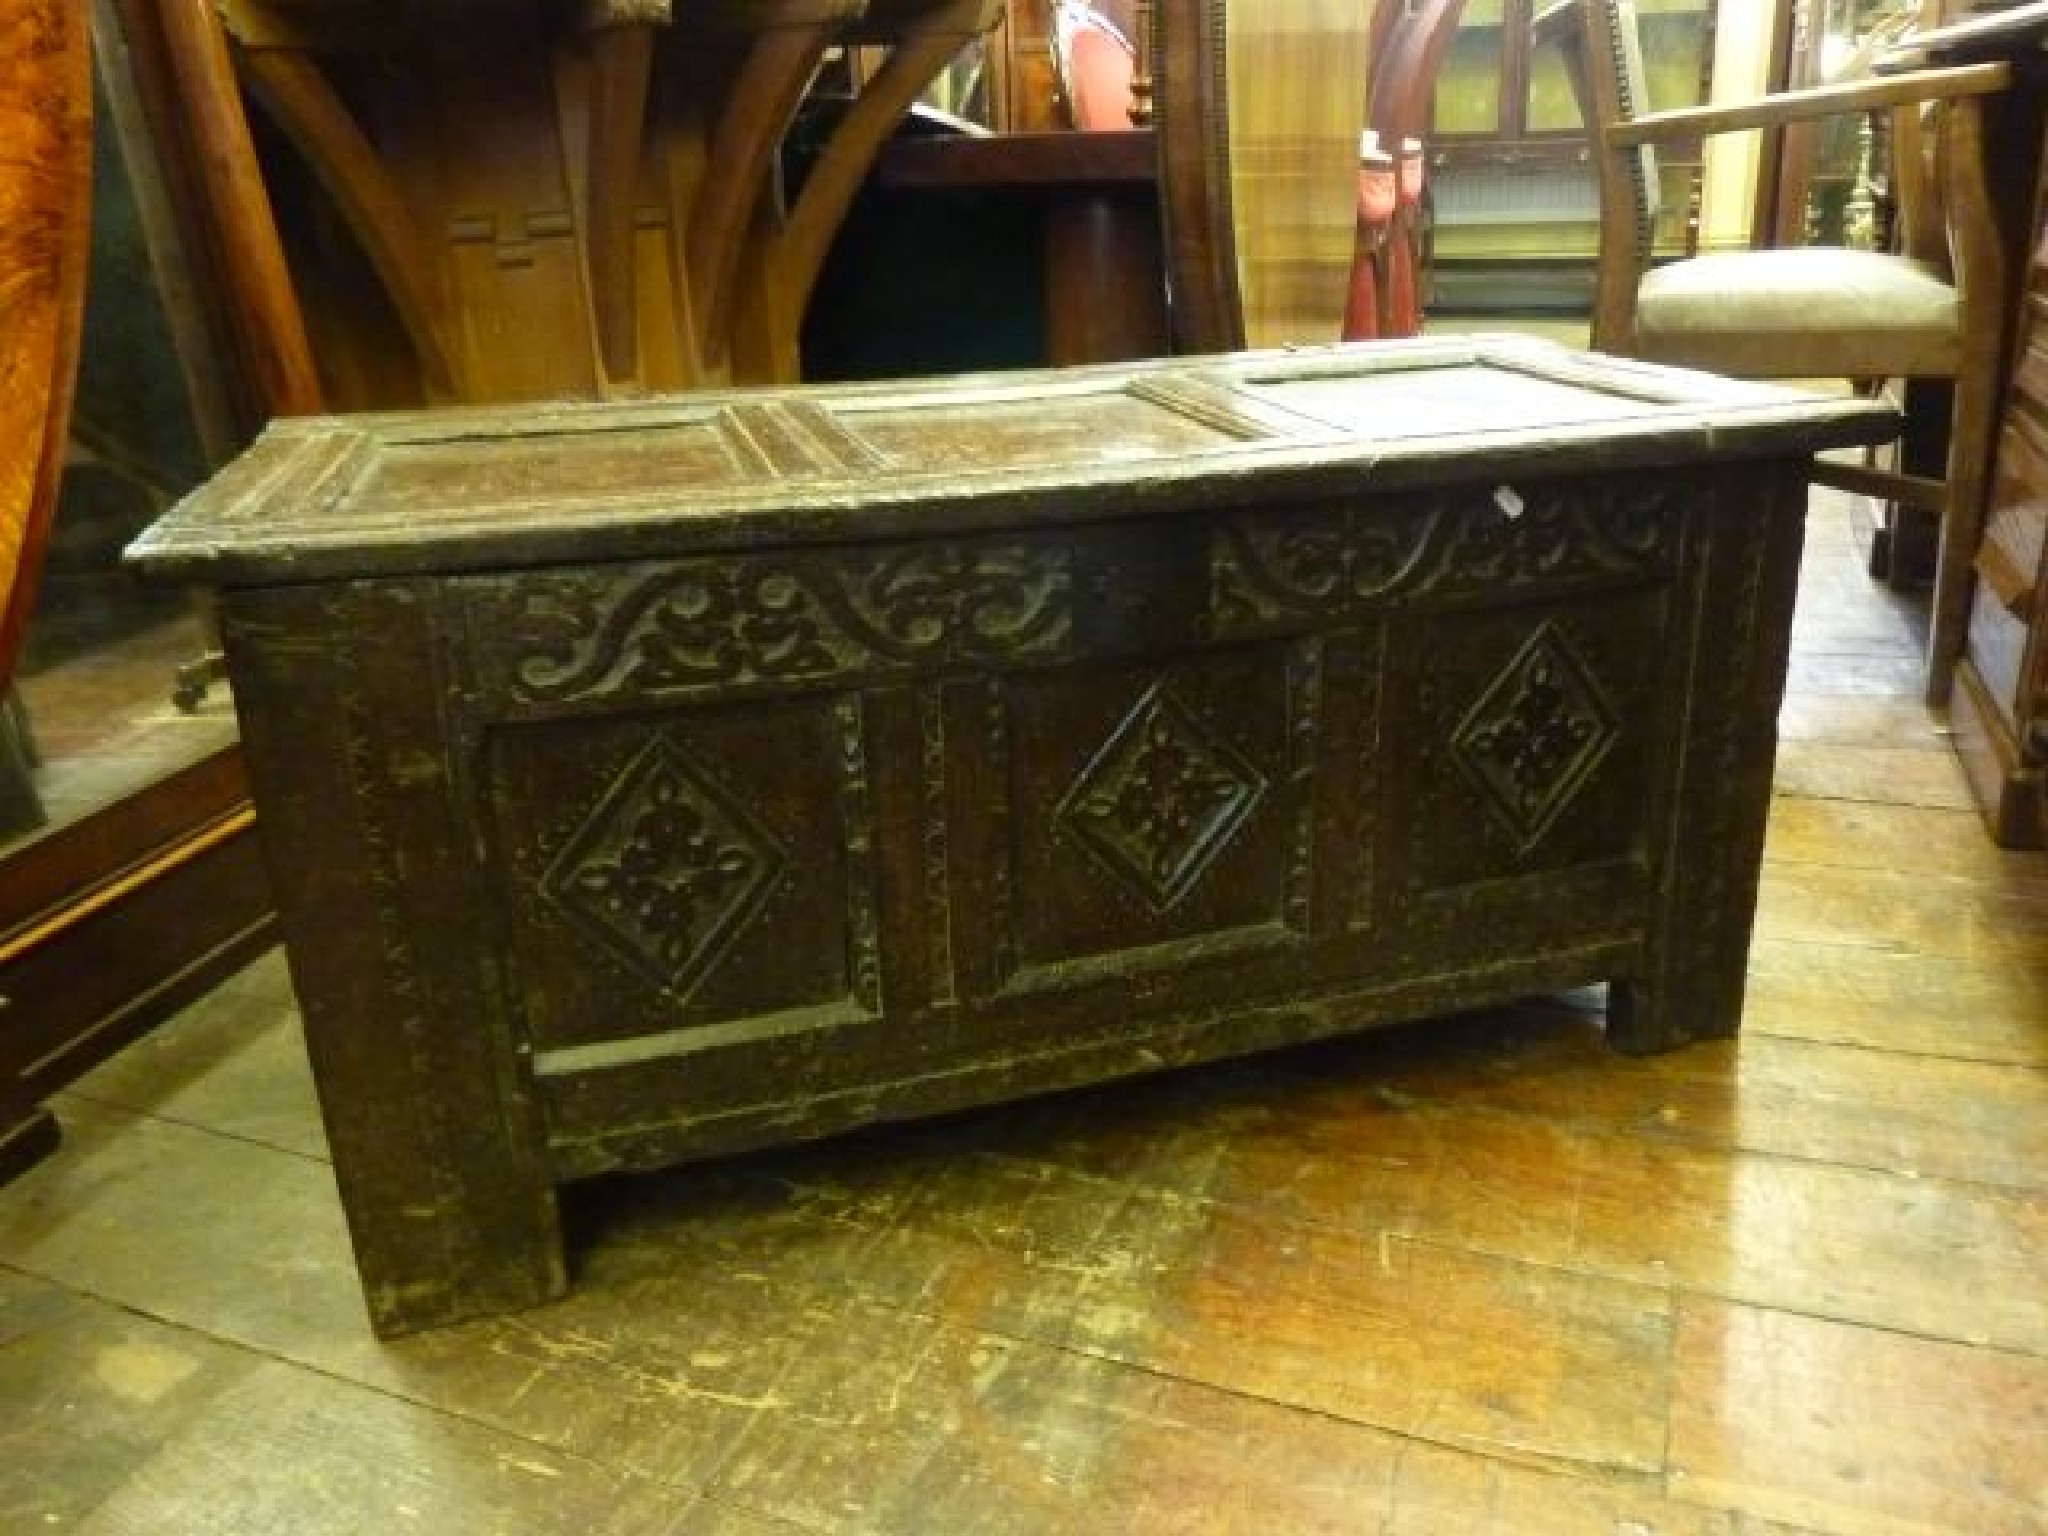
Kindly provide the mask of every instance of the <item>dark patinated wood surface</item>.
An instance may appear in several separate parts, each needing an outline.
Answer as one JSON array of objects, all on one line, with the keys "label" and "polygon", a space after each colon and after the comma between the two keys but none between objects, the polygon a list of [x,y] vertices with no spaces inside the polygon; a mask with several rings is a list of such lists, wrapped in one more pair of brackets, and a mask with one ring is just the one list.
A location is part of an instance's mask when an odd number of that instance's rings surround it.
[{"label": "dark patinated wood surface", "polygon": [[1489,339],[882,387],[698,397],[643,406],[287,422],[136,547],[145,568],[214,583],[334,1155],[374,1321],[391,1332],[549,1297],[564,1286],[554,1190],[564,1180],[820,1134],[1593,981],[1614,982],[1609,1038],[1636,1051],[1732,1032],[1739,1010],[1811,451],[1890,431],[1885,410]]},{"label": "dark patinated wood surface", "polygon": [[1742,1037],[1634,1060],[1607,1053],[1593,999],[1548,1000],[566,1190],[576,1286],[553,1306],[386,1342],[369,1340],[284,964],[271,955],[59,1097],[66,1146],[0,1195],[0,1530],[342,1536],[405,1530],[522,1536],[1353,1536],[2039,1536],[2048,1390],[2048,853],[2002,853],[1984,840],[1943,726],[1920,705],[1924,606],[1867,580],[1868,511],[1821,491],[1810,517]]}]

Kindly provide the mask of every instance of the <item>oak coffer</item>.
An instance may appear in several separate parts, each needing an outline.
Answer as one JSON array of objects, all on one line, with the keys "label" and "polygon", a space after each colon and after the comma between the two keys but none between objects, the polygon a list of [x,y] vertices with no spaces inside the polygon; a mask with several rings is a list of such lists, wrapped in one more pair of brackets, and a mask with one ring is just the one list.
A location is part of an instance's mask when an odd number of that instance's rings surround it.
[{"label": "oak coffer", "polygon": [[1737,1028],[1812,453],[1888,434],[1885,408],[1484,338],[888,385],[702,395],[637,403],[283,421],[130,552],[150,574],[213,586],[337,1175],[375,1327],[388,1333],[542,1300],[564,1289],[556,1188],[583,1175],[700,1157],[1580,984],[1611,981],[1609,1035],[1622,1050],[1654,1050]]}]

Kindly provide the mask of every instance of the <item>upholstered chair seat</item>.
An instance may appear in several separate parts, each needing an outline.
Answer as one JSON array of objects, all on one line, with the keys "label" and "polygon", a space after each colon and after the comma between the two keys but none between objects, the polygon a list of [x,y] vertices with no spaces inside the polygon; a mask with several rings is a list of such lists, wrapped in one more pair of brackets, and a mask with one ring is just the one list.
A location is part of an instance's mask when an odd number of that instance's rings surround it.
[{"label": "upholstered chair seat", "polygon": [[1961,302],[1956,288],[1938,268],[1907,257],[1852,249],[1805,247],[1707,255],[1650,269],[1636,289],[1635,350],[1642,357],[1749,377],[1805,377],[1822,356],[1830,373],[1872,377],[1950,376],[1961,362]]},{"label": "upholstered chair seat", "polygon": [[[1550,0],[1532,20],[1537,45],[1558,47],[1590,131],[1601,204],[1592,340],[1595,348],[1743,376],[1809,380],[1921,380],[1944,387],[1952,400],[1940,477],[1879,464],[1823,460],[1814,480],[1933,515],[1939,531],[1928,650],[1927,702],[1945,704],[1962,643],[1989,486],[2012,275],[1998,212],[2010,188],[1995,189],[1987,117],[2014,80],[2010,66],[1995,63],[1895,72],[1746,101],[1651,112],[1635,0]],[[1901,253],[1800,245],[1716,254],[1659,264],[1671,240],[1658,154],[1716,136],[1818,123],[1844,115],[1883,117],[1891,152],[1884,168],[1899,215]]]}]

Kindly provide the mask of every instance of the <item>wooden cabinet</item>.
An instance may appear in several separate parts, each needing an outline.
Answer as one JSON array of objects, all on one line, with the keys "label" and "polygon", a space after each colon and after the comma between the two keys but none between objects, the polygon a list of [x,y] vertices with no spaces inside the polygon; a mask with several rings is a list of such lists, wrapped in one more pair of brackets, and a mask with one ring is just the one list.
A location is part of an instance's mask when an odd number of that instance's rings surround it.
[{"label": "wooden cabinet", "polygon": [[2041,778],[2048,765],[2048,365],[2048,198],[2037,198],[2036,240],[2025,271],[2015,365],[2002,428],[1984,534],[1974,561],[1976,580],[1964,657],[1958,666],[1952,713],[1958,747],[1994,839],[2007,846],[2040,846],[2048,832]]},{"label": "wooden cabinet", "polygon": [[138,548],[157,574],[215,583],[311,1053],[374,1323],[392,1331],[547,1298],[565,1285],[555,1186],[580,1176],[714,1154],[1604,979],[1616,1045],[1649,1051],[1737,1027],[1812,451],[1886,436],[1888,410],[1494,339],[491,414],[460,412],[284,422]]},{"label": "wooden cabinet", "polygon": [[1963,656],[1956,666],[1950,707],[1956,745],[1992,837],[2004,847],[2038,847],[2048,842],[2048,646],[2048,388],[2048,152],[2043,125],[2048,116],[2048,79],[2037,63],[2048,36],[2048,3],[2019,6],[1961,5],[1952,24],[1918,35],[1886,67],[2013,59],[2017,81],[1994,125],[2001,135],[2008,185],[2033,187],[2032,199],[2012,199],[2010,245],[2018,268],[2011,328],[2010,371],[1996,457],[1981,535],[1957,557],[1969,561],[1974,580]]}]

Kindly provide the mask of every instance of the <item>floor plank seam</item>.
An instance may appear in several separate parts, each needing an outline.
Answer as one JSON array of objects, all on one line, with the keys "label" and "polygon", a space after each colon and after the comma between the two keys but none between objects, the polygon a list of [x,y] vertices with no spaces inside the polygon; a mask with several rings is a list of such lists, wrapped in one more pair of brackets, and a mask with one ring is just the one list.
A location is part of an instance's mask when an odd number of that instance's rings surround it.
[{"label": "floor plank seam", "polygon": [[1818,1048],[1860,1050],[1905,1056],[1914,1060],[1962,1066],[2017,1069],[2033,1073],[2048,1072],[2048,1025],[2043,1025],[2044,1056],[2035,1059],[2007,1056],[1966,1055],[1953,1052],[1914,1050],[1877,1045],[1861,1039],[1838,1038],[1793,1032],[1783,1027],[1766,1024],[1745,1024],[1741,1033],[1746,1037],[1765,1038],[1813,1045]]},{"label": "floor plank seam", "polygon": [[1677,1300],[1696,1299],[1761,1314],[1780,1316],[1891,1338],[1939,1346],[1961,1348],[1977,1353],[2030,1364],[2048,1362],[2048,1341],[2038,1350],[1999,1342],[1985,1337],[1947,1334],[1876,1321],[1845,1313],[1834,1313],[1761,1300],[1741,1292],[1674,1282],[1674,1293]]},{"label": "floor plank seam", "polygon": [[62,1120],[61,1109],[67,1101],[89,1106],[95,1112],[132,1118],[212,1137],[225,1142],[291,1157],[301,1162],[331,1169],[331,1158],[268,1139],[226,1129],[200,1121],[151,1109],[143,1109],[116,1099],[97,1096],[74,1085],[53,1096],[49,1102]]},{"label": "floor plank seam", "polygon": [[1660,1491],[1669,1466],[1647,1469],[1619,1463],[1534,1452],[1519,1456],[1501,1453],[1473,1440],[1434,1437],[1390,1423],[1349,1416],[1311,1404],[1275,1397],[1206,1376],[1181,1374],[1165,1370],[1137,1356],[1102,1347],[1020,1333],[990,1323],[963,1324],[942,1314],[871,1294],[861,1299],[871,1306],[909,1321],[959,1328],[1024,1349],[1053,1353],[1289,1415],[1325,1423],[1341,1429],[1383,1435],[1409,1444],[1471,1456],[1490,1463],[1562,1477],[1593,1475],[1596,1480],[1618,1487]]},{"label": "floor plank seam", "polygon": [[[1898,1179],[1916,1186],[1977,1190],[2048,1200],[2048,1184],[2030,1185],[1907,1170],[1883,1164],[1720,1141],[1667,1128],[1620,1127],[1598,1120],[1490,1104],[1461,1104],[1419,1098],[1401,1111],[1441,1121],[1467,1116],[1499,1122],[1553,1126],[1591,1139],[1683,1148],[1772,1163],[1824,1169],[1836,1168]],[[1249,1216],[1258,1215],[1271,1226],[1325,1233],[1356,1234],[1353,1228],[1278,1212],[1266,1213],[1254,1203],[1127,1178],[993,1148],[977,1147],[965,1154],[1012,1167],[1044,1171],[1089,1186],[1132,1192],[1146,1198],[1188,1206],[1201,1205]],[[1396,1236],[1415,1241],[1432,1241],[1422,1234],[1389,1227]],[[2021,1066],[2012,1069],[2048,1080],[2048,1069]],[[1910,1059],[1944,1060],[1906,1052],[1881,1052]],[[1964,1057],[1959,1064],[1982,1065]]]}]

